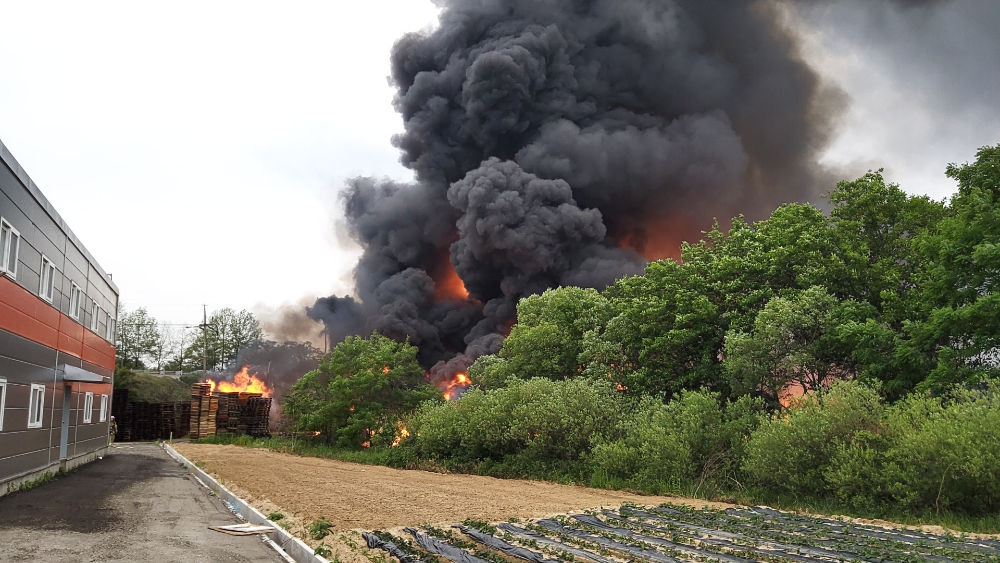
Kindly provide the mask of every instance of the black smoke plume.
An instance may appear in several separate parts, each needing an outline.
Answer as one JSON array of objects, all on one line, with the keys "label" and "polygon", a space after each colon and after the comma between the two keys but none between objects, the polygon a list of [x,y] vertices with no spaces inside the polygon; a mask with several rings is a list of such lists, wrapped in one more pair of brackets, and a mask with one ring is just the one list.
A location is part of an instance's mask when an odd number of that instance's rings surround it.
[{"label": "black smoke plume", "polygon": [[440,25],[431,32],[406,34],[394,47],[391,58],[396,107],[406,127],[393,141],[416,178],[410,185],[359,178],[351,181],[342,196],[349,233],[365,251],[354,271],[356,296],[320,298],[307,312],[336,338],[376,330],[395,339],[410,339],[435,379],[446,380],[481,354],[495,352],[514,319],[517,300],[560,284],[602,288],[621,276],[640,273],[647,259],[678,255],[680,241],[697,237],[713,220],[743,213],[759,218],[783,202],[816,200],[818,181],[817,153],[828,142],[841,101],[799,57],[796,41],[772,0],[440,0]]}]

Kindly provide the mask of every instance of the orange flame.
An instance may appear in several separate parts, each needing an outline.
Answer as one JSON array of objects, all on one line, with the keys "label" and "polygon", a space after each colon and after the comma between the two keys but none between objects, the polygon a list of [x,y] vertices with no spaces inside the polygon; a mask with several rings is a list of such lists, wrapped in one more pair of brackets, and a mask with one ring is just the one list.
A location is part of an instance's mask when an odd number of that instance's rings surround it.
[{"label": "orange flame", "polygon": [[464,300],[468,299],[469,293],[465,286],[463,281],[459,276],[449,261],[446,266],[442,268],[439,276],[435,276],[435,297],[439,300],[449,299]]},{"label": "orange flame", "polygon": [[443,394],[445,399],[449,401],[456,399],[460,395],[460,391],[464,391],[471,383],[471,380],[466,373],[460,372],[455,374],[452,380],[446,383]]},{"label": "orange flame", "polygon": [[410,433],[406,427],[401,423],[397,423],[398,428],[399,432],[392,442],[391,447],[398,446],[401,441],[410,436]]},{"label": "orange flame", "polygon": [[252,375],[248,373],[248,366],[245,366],[234,376],[233,381],[215,381],[209,378],[208,382],[211,386],[211,392],[219,391],[226,393],[240,392],[255,393],[260,393],[264,397],[271,397],[272,391],[264,382],[258,378],[256,373]]},{"label": "orange flame", "polygon": [[664,219],[660,218],[647,218],[635,225],[622,228],[616,228],[612,234],[620,247],[627,248],[633,248],[649,261],[668,258],[680,261],[681,255],[681,241],[695,241],[701,238],[699,229],[692,227],[691,222],[683,218]]}]

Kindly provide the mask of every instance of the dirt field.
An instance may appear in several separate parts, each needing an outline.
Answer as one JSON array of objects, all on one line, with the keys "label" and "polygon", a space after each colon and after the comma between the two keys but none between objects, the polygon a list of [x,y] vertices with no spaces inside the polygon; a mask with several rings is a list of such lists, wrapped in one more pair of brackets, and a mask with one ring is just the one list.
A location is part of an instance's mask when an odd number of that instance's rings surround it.
[{"label": "dirt field", "polygon": [[[633,495],[620,492],[521,480],[502,480],[488,477],[399,470],[378,466],[360,465],[325,459],[301,457],[259,449],[201,444],[174,444],[175,449],[218,479],[228,488],[267,512],[279,512],[308,522],[324,516],[337,530],[358,529],[369,530],[408,526],[459,522],[467,518],[486,521],[499,521],[514,517],[524,519],[601,507],[619,506],[626,501],[648,505],[666,502],[679,503],[684,499]],[[689,501],[698,506],[713,505],[704,501]]]},{"label": "dirt field", "polygon": [[[577,514],[573,518],[593,518],[580,513],[587,509],[616,508],[627,502],[651,507],[664,503],[730,511],[712,513],[707,520],[699,520],[698,511],[672,512],[669,518],[691,519],[687,524],[674,520],[672,525],[695,526],[688,546],[672,543],[676,534],[669,531],[669,538],[650,536],[642,541],[668,543],[667,553],[680,560],[714,560],[718,554],[700,550],[758,550],[763,541],[770,549],[800,551],[801,533],[794,531],[782,537],[773,522],[791,529],[809,525],[829,537],[819,542],[821,559],[852,559],[867,551],[885,549],[887,522],[851,520],[876,525],[853,536],[836,527],[838,522],[789,514],[734,507],[726,504],[673,497],[641,496],[627,493],[523,480],[503,480],[477,476],[400,470],[284,454],[265,450],[230,446],[178,443],[174,448],[265,514],[280,513],[284,516],[278,523],[314,547],[329,549],[328,559],[348,563],[390,563],[390,559],[380,551],[366,549],[360,531],[387,530],[399,538],[409,538],[400,527],[434,525],[449,530],[449,525],[469,519],[491,522],[544,518],[562,514]],[[936,535],[944,531],[936,526],[892,527],[900,540],[918,542],[928,554],[958,561],[981,561],[1000,553],[998,537],[986,548],[950,543],[955,536],[938,538],[913,536],[907,529]],[[744,546],[703,539],[704,525],[712,525],[722,514],[729,524],[750,533]],[[333,525],[329,536],[319,540],[309,538],[308,527],[321,516]],[[898,552],[890,550],[885,553],[891,560],[902,553],[917,557],[916,547]],[[643,519],[662,517],[649,515],[629,518],[631,525],[644,525]],[[760,539],[753,535],[767,528],[768,538]],[[631,534],[629,530],[611,528],[608,532]]]}]

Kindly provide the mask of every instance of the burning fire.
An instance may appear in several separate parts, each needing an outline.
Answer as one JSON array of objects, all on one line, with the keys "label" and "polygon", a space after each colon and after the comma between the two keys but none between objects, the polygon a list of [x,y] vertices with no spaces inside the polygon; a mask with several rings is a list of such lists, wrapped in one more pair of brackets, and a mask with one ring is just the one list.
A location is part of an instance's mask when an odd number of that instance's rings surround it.
[{"label": "burning fire", "polygon": [[391,447],[398,446],[401,441],[406,438],[410,436],[410,433],[405,426],[401,423],[397,423],[398,429],[398,433],[392,442]]},{"label": "burning fire", "polygon": [[446,266],[441,269],[440,275],[434,276],[435,282],[435,296],[437,300],[453,299],[456,300],[465,300],[469,298],[469,293],[465,286],[463,281],[454,269],[450,262],[447,262]]},{"label": "burning fire", "polygon": [[254,374],[248,374],[248,366],[245,366],[235,375],[232,381],[217,381],[210,379],[207,380],[211,387],[211,392],[219,391],[226,393],[238,392],[259,393],[264,397],[270,397],[272,393],[271,389],[261,380]]},{"label": "burning fire", "polygon": [[459,372],[455,374],[452,380],[445,384],[444,393],[444,398],[449,401],[457,399],[461,394],[471,383],[471,381],[466,373]]},{"label": "burning fire", "polygon": [[686,221],[676,218],[669,221],[656,218],[648,218],[640,223],[638,228],[617,228],[613,234],[620,247],[627,248],[633,248],[649,261],[667,258],[681,260],[681,242],[687,240],[699,240],[700,236],[700,230],[694,228]]}]

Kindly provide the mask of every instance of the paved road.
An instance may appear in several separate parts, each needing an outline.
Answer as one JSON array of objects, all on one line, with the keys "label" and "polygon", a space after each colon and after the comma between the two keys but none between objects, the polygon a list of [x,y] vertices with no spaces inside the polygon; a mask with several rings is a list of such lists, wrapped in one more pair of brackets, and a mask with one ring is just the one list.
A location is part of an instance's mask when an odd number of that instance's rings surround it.
[{"label": "paved road", "polygon": [[212,496],[160,448],[152,444],[121,444],[114,447],[109,455],[36,489],[0,497],[0,561],[64,562],[283,562],[281,558],[256,536],[233,536],[209,530],[207,526],[231,524],[240,522],[217,497]]}]

